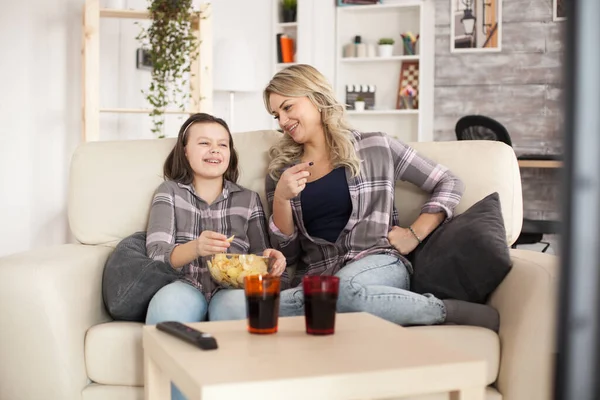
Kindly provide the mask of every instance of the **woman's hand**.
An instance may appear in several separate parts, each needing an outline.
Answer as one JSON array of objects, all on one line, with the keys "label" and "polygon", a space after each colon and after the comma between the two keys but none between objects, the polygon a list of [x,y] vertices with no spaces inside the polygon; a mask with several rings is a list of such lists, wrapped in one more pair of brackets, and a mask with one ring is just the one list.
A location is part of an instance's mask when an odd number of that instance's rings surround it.
[{"label": "woman's hand", "polygon": [[388,240],[402,255],[406,255],[410,253],[418,246],[419,242],[410,230],[406,228],[402,228],[395,225],[388,233]]},{"label": "woman's hand", "polygon": [[276,259],[272,267],[270,274],[274,276],[280,276],[284,271],[286,267],[286,259],[284,255],[280,251],[273,249],[264,249],[263,256],[272,258]]},{"label": "woman's hand", "polygon": [[210,231],[203,231],[200,236],[196,240],[196,251],[197,255],[202,257],[220,253],[225,253],[230,246],[230,243],[225,235],[216,232]]},{"label": "woman's hand", "polygon": [[289,168],[283,172],[277,184],[274,195],[274,198],[289,201],[295,197],[306,187],[307,179],[310,175],[308,168],[314,164],[311,162],[307,162],[305,163],[301,163]]}]

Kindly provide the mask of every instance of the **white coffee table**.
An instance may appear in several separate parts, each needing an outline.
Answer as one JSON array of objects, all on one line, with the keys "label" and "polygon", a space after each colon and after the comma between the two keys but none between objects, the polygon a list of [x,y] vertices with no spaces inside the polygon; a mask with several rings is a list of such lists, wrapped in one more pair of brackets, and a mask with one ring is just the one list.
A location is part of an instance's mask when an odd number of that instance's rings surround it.
[{"label": "white coffee table", "polygon": [[143,327],[143,342],[145,361],[145,399],[150,400],[170,399],[170,381],[174,382],[189,400],[270,399],[302,400],[369,399],[390,398],[422,394],[450,392],[453,400],[484,400],[486,365],[485,361],[452,349],[426,336],[365,313],[337,314],[336,334],[328,336],[313,336],[305,334],[304,317],[279,318],[279,333],[271,335],[251,335],[246,330],[246,321],[209,322],[190,324],[194,328],[213,334],[218,341],[219,350],[203,351],[150,326]]}]

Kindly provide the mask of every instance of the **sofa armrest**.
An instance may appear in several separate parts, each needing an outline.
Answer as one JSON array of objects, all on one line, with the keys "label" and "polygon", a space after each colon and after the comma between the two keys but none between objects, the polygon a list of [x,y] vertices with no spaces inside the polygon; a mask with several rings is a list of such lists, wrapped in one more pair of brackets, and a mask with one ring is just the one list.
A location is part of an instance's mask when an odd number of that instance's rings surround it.
[{"label": "sofa armrest", "polygon": [[555,352],[554,348],[555,338],[556,291],[558,268],[558,258],[552,255],[524,250],[510,249],[513,268],[502,283],[491,296],[489,303],[499,311],[500,317],[501,363],[496,385],[505,400],[545,400],[551,398]]},{"label": "sofa armrest", "polygon": [[25,400],[44,399],[81,400],[81,392],[88,382],[85,366],[84,351],[84,340],[86,332],[91,326],[110,320],[104,308],[102,297],[102,276],[105,263],[113,248],[100,246],[62,245],[13,255],[0,258],[0,315],[2,319],[0,326],[0,398]]}]

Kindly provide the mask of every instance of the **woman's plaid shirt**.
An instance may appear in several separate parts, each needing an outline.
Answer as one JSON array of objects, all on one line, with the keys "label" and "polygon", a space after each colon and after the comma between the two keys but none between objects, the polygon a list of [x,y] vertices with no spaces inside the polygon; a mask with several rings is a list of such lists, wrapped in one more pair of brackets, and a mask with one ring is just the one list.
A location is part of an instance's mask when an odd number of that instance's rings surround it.
[{"label": "woman's plaid shirt", "polygon": [[[394,225],[398,225],[397,212],[394,205],[394,194],[395,182],[400,180],[409,182],[432,194],[421,210],[422,214],[444,212],[447,220],[452,218],[454,209],[460,200],[464,189],[463,183],[446,168],[420,155],[416,151],[405,144],[382,133],[363,133],[353,132],[357,154],[361,160],[360,174],[353,178],[347,168],[346,174],[352,205],[352,215],[335,243],[309,236],[303,222],[300,195],[291,200],[295,227],[294,233],[290,236],[285,235],[274,225],[272,215],[269,222],[269,228],[272,246],[282,251],[287,259],[288,265],[296,264],[296,275],[291,285],[299,283],[298,279],[304,274],[315,275],[332,275],[348,263],[370,254],[390,254],[403,258],[387,239],[388,233]],[[276,183],[267,175],[266,182],[267,198],[271,211]]]}]

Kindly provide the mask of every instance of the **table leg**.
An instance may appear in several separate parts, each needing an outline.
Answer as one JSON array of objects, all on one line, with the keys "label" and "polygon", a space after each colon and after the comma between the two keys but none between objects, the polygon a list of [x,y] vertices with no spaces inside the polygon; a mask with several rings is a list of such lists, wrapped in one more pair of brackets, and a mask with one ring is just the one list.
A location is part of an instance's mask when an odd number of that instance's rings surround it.
[{"label": "table leg", "polygon": [[450,392],[450,400],[485,400],[485,387],[474,387],[476,388],[471,387],[471,388],[460,389],[456,391]]},{"label": "table leg", "polygon": [[152,358],[145,354],[144,357],[144,395],[145,400],[171,400],[170,381]]}]

